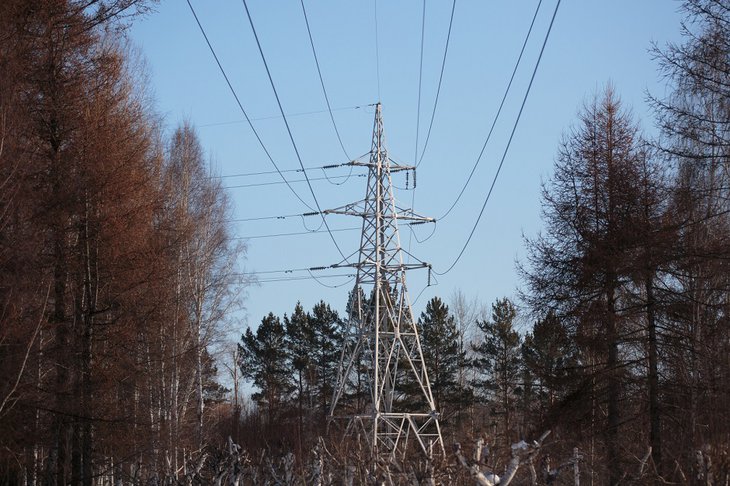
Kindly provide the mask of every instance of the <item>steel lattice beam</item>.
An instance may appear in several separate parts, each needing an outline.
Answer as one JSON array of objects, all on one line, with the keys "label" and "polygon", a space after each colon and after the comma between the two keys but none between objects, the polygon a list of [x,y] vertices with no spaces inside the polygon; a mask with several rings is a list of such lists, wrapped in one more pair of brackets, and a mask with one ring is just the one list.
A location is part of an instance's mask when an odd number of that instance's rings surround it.
[{"label": "steel lattice beam", "polygon": [[[330,412],[331,422],[341,418],[346,424],[346,433],[361,434],[367,437],[373,453],[380,455],[406,454],[413,443],[427,456],[434,449],[444,452],[438,414],[433,397],[407,289],[405,274],[408,269],[429,267],[426,263],[404,264],[397,221],[433,222],[432,218],[422,218],[409,211],[399,210],[395,203],[391,173],[414,168],[393,165],[386,153],[381,105],[376,106],[370,162],[353,164],[368,168],[367,192],[363,201],[325,212],[331,214],[344,214],[361,217],[363,221],[359,257],[354,295],[355,299],[348,317],[349,333],[346,338]],[[346,401],[358,376],[358,366],[364,362],[367,368],[369,403],[359,409]],[[405,380],[415,384],[416,397],[409,396],[409,403],[424,403],[423,410],[406,409],[402,385]],[[368,290],[371,297],[362,298]]]}]

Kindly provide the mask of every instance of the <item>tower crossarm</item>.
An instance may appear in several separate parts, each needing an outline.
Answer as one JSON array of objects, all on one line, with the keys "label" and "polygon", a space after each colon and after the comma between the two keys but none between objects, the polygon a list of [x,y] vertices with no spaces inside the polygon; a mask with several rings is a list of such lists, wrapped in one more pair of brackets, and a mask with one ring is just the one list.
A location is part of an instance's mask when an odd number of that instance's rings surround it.
[{"label": "tower crossarm", "polygon": [[[323,214],[333,214],[355,216],[366,218],[374,218],[377,214],[373,212],[355,210],[359,202],[341,208],[329,209],[322,211]],[[393,214],[384,214],[380,216],[384,219],[400,220],[402,221],[428,223],[436,222],[436,218],[419,216],[414,214],[395,213]]]},{"label": "tower crossarm", "polygon": [[[416,269],[429,268],[430,264],[423,262],[417,263],[402,263],[390,265],[381,265],[380,269],[391,273]],[[360,269],[366,267],[373,266],[374,262],[363,261],[361,262],[346,264],[339,264],[331,265],[328,267],[313,267],[313,269],[338,268],[353,268]]]},{"label": "tower crossarm", "polygon": [[[349,166],[355,166],[371,168],[377,168],[377,162],[373,162],[372,160],[367,162],[363,161],[352,161],[342,165]],[[394,164],[391,164],[389,168],[389,172],[392,173],[407,171],[413,171],[417,168],[414,166],[410,166]]]}]

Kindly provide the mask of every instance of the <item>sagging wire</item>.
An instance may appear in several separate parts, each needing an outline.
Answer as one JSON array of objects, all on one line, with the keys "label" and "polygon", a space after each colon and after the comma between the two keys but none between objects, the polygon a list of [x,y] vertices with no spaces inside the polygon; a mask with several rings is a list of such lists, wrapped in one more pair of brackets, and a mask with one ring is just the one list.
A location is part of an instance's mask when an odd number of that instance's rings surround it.
[{"label": "sagging wire", "polygon": [[305,169],[299,149],[294,139],[291,128],[287,119],[266,58],[263,51],[253,20],[248,7],[247,0],[242,0],[243,5],[253,34],[273,92],[288,135],[300,167],[302,168],[304,177],[317,209],[322,214],[322,221],[329,234],[331,240],[340,255],[345,257],[343,252],[331,231],[322,211],[320,204]]},{"label": "sagging wire", "polygon": [[285,215],[267,216],[258,217],[240,218],[229,219],[225,221],[226,223],[247,222],[253,221],[272,220],[282,220],[291,218],[295,217],[316,216],[320,214],[317,211],[313,212],[294,214]]},{"label": "sagging wire", "polygon": [[414,238],[417,242],[418,244],[422,244],[430,240],[434,235],[436,231],[436,226],[434,221],[432,232],[428,235],[428,236],[421,240],[415,232],[415,230],[411,227],[415,225],[412,223],[408,225],[409,230],[412,232]]},{"label": "sagging wire", "polygon": [[[438,286],[439,284],[436,278],[432,276],[431,267],[429,266],[428,280],[427,285],[423,288],[412,302],[411,306],[417,305],[416,304],[424,292],[430,287],[434,286]],[[432,283],[432,281],[434,282],[436,283]]]},{"label": "sagging wire", "polygon": [[[336,186],[340,186],[344,184],[349,180],[353,173],[354,167],[354,165],[350,164],[350,166],[349,173],[345,176],[337,176],[341,178],[344,177],[344,180],[338,183],[339,182],[333,182],[329,176],[327,176],[325,168],[321,168],[322,171],[325,179],[331,184],[335,185]],[[360,176],[365,176],[363,175],[357,175]]]},{"label": "sagging wire", "polygon": [[[231,238],[237,240],[250,240],[254,239],[275,238],[279,237],[302,236],[314,234],[323,234],[327,231],[306,231],[302,232],[279,233],[269,234],[264,234],[249,236],[235,236]],[[332,229],[332,232],[337,232],[358,231],[362,228],[358,227],[352,227],[348,228],[344,228]]]},{"label": "sagging wire", "polygon": [[561,0],[557,0],[555,7],[536,62],[531,75],[527,88],[505,147],[490,186],[477,217],[467,238],[458,255],[448,268],[442,272],[434,272],[439,275],[444,275],[450,272],[458,263],[465,252],[474,235],[483,215],[499,176],[512,142],[532,87],[556,18],[559,8],[561,4]]},{"label": "sagging wire", "polygon": [[[224,186],[223,189],[236,189],[258,187],[278,185],[286,183],[283,181],[271,181],[265,182],[244,184],[240,184],[228,186]],[[327,176],[325,172],[325,177],[317,178],[312,177],[307,180],[311,181],[316,181],[327,180],[331,183],[338,185],[344,184],[352,175],[352,169],[346,177],[345,175],[339,176]],[[301,179],[297,180],[288,180],[287,183],[303,183],[308,181],[305,179]],[[333,183],[331,179],[337,179],[346,178],[342,183]],[[365,177],[367,174],[357,174],[353,177]]]},{"label": "sagging wire", "polygon": [[[320,285],[327,288],[333,289],[342,287],[349,284],[354,281],[356,277],[355,276],[351,276],[348,280],[342,283],[334,285],[329,285],[322,282],[310,271],[309,270],[309,274],[313,280],[314,280]],[[344,278],[348,275],[343,275]]]},{"label": "sagging wire", "polygon": [[306,231],[314,233],[320,231],[322,227],[324,224],[324,220],[322,219],[319,220],[319,226],[315,229],[310,229],[306,224],[305,215],[301,215],[301,221],[302,225]]},{"label": "sagging wire", "polygon": [[[325,177],[328,181],[334,185],[339,186],[345,184],[349,179],[352,175],[355,166],[355,162],[365,157],[366,156],[370,155],[371,151],[365,153],[347,163],[337,165],[338,168],[344,166],[349,165],[350,169],[349,173],[345,178],[345,180],[340,183],[335,183],[330,181],[328,177],[325,172]],[[332,167],[325,166],[321,168],[323,170]],[[362,175],[358,175],[355,177],[363,177],[367,174],[363,174]],[[366,106],[371,106],[370,104]]]},{"label": "sagging wire", "polygon": [[298,276],[274,278],[259,280],[255,281],[260,284],[264,283],[283,282],[297,281],[310,280],[314,280],[321,285],[328,286],[326,285],[316,279],[337,278],[350,278],[350,280],[341,285],[345,285],[351,282],[354,278],[354,274],[347,274],[343,275],[323,275],[316,278],[313,278],[309,276]]},{"label": "sagging wire", "polygon": [[[186,0],[190,10],[193,15],[201,33],[203,36],[207,45],[237,104],[262,149],[277,172],[294,196],[306,207],[311,210],[313,209],[293,188],[289,183],[274,160],[250,119],[240,100],[211,43],[204,29],[190,0]],[[317,202],[315,197],[315,203]]]},{"label": "sagging wire", "polygon": [[[334,169],[350,165],[352,165],[352,160],[348,160],[348,162],[324,165],[322,166],[301,168],[280,170],[281,173],[301,173],[308,170],[327,169]],[[262,175],[277,174],[277,171],[260,171],[258,172],[238,173],[230,174],[226,174],[218,176],[212,176],[209,178],[218,178],[222,179],[226,178],[245,177],[258,176]]]}]

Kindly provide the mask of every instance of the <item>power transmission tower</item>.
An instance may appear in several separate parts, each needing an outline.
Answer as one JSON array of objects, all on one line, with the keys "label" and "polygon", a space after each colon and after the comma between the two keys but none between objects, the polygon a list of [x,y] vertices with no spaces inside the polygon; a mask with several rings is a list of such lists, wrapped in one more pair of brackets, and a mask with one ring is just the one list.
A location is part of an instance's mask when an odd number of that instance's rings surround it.
[{"label": "power transmission tower", "polygon": [[[434,449],[444,452],[439,422],[406,284],[405,271],[416,268],[431,268],[426,262],[405,263],[399,237],[398,220],[416,224],[435,221],[414,214],[411,209],[402,209],[396,206],[391,176],[395,172],[415,170],[415,167],[393,164],[386,153],[381,106],[379,102],[376,106],[371,154],[368,162],[355,161],[351,164],[369,168],[366,199],[325,213],[359,216],[363,221],[358,263],[352,265],[357,269],[355,286],[349,307],[349,334],[346,338],[330,411],[330,423],[341,419],[346,426],[345,434],[365,436],[373,453],[386,456],[405,455],[413,441],[424,454],[430,455]],[[369,395],[360,406],[348,399],[357,394],[354,384],[365,375],[365,390],[359,390]],[[409,384],[407,396],[403,386],[405,382]],[[369,289],[370,298],[364,297]]]}]

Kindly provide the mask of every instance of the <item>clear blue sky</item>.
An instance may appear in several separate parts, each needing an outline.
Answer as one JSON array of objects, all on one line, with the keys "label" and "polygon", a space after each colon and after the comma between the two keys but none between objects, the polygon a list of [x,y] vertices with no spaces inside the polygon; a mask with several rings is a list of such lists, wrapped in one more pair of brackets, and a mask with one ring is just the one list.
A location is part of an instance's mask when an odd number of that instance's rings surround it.
[{"label": "clear blue sky", "polygon": [[[500,296],[514,296],[519,283],[514,262],[525,255],[522,234],[533,237],[540,229],[540,183],[549,178],[560,137],[570,127],[581,104],[610,81],[650,135],[655,129],[645,101],[647,91],[661,96],[666,89],[649,51],[651,44],[679,40],[680,4],[672,0],[563,0],[537,76],[497,186],[469,248],[456,268],[423,293],[413,308],[417,316],[432,295],[448,298],[456,288],[489,304]],[[420,215],[439,216],[451,205],[482,147],[538,1],[458,0],[442,90],[429,145],[418,172],[415,208]],[[162,1],[154,13],[135,23],[130,36],[147,61],[152,91],[169,130],[185,117],[194,123],[217,170],[224,175],[272,170],[272,166],[252,135],[223,79],[184,0]],[[378,101],[374,1],[306,0],[307,11],[326,86],[345,147],[352,157],[370,150],[373,113],[367,105]],[[249,7],[286,113],[321,112],[288,118],[305,167],[345,162],[327,113],[301,9],[298,0],[249,0]],[[193,1],[194,6],[249,116],[261,119],[254,122],[275,161],[283,170],[299,167],[281,117],[272,92],[241,1]],[[380,82],[388,150],[392,158],[412,165],[415,153],[422,1],[379,1],[377,5]],[[545,0],[503,114],[469,189],[449,217],[438,223],[432,238],[422,244],[412,241],[411,252],[441,272],[452,263],[471,229],[502,154],[556,2]],[[342,260],[326,233],[294,237],[250,239],[246,261],[241,264],[248,272],[330,265]],[[350,285],[330,290],[310,280],[262,284],[249,289],[240,326],[255,326],[266,313],[290,313],[298,299],[308,309],[321,298],[342,311]],[[435,95],[452,1],[427,2],[419,145],[423,145]],[[308,211],[283,185],[230,189],[237,218],[298,214]],[[365,177],[352,177],[339,186],[322,179],[312,182],[322,208],[331,208],[364,198]],[[234,233],[239,237],[306,231],[301,218],[233,224]],[[359,231],[335,232],[335,236],[346,255],[358,249]],[[414,299],[426,286],[426,271],[410,272],[409,289]],[[280,181],[275,175],[225,179],[225,185]],[[332,215],[328,220],[333,230],[360,226],[361,221]],[[305,183],[292,183],[306,201],[313,203]],[[410,206],[411,190],[397,192],[403,206]],[[416,227],[419,240],[429,236],[431,227]],[[316,218],[307,219],[309,229],[320,225]],[[302,180],[301,173],[286,173],[291,180]],[[335,170],[329,176],[347,175],[347,171]],[[314,171],[309,177],[322,178],[322,171]],[[407,246],[408,228],[400,236]],[[326,280],[333,285],[346,279]]]}]

